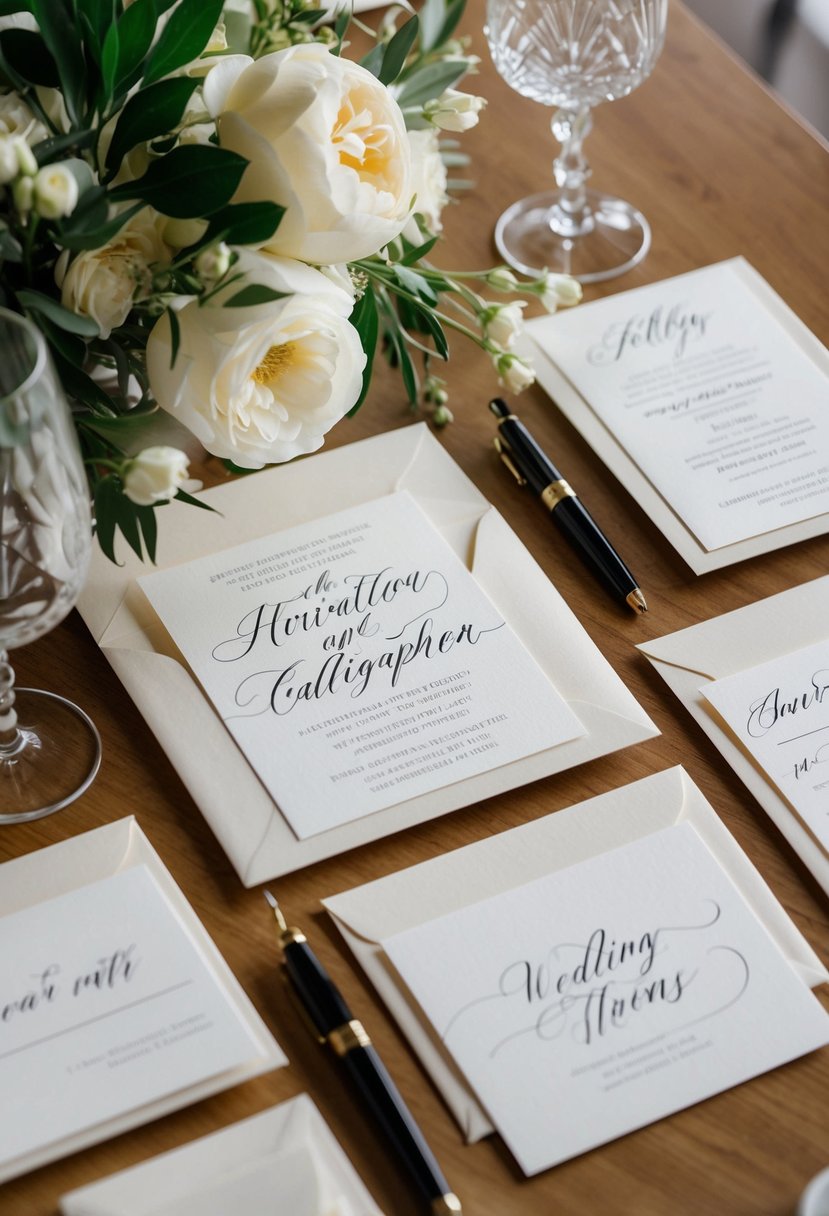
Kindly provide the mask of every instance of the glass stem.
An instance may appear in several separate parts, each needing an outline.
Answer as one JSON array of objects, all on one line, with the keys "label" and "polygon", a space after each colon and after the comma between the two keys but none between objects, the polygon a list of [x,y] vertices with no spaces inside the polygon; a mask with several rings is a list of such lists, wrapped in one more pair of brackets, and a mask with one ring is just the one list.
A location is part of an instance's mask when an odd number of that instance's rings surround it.
[{"label": "glass stem", "polygon": [[560,196],[550,215],[550,227],[558,236],[576,238],[592,231],[594,224],[592,213],[587,201],[586,184],[591,172],[583,153],[583,143],[592,126],[591,110],[585,107],[578,110],[559,110],[554,114],[551,125],[553,134],[561,145],[561,152],[554,162],[553,169]]},{"label": "glass stem", "polygon": [[8,660],[8,652],[0,649],[0,758],[17,751],[19,742],[20,732],[17,726],[17,715],[14,708],[15,696],[14,687],[15,675],[12,667]]}]

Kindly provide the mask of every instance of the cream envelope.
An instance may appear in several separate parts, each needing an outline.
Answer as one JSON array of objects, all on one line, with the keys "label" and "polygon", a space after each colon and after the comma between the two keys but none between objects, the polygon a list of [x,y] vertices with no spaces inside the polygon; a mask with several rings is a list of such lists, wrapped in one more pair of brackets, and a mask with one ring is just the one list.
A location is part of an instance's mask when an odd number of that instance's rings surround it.
[{"label": "cream envelope", "polygon": [[62,1197],[59,1207],[63,1216],[196,1216],[225,1216],[236,1209],[246,1216],[363,1216],[383,1216],[311,1098],[303,1094],[262,1113]]},{"label": "cream envelope", "polygon": [[488,1118],[382,950],[378,942],[497,893],[506,891],[683,821],[692,824],[804,983],[813,987],[829,978],[826,970],[684,769],[676,767],[352,890],[322,901],[442,1094],[471,1143],[494,1130]]},{"label": "cream envelope", "polygon": [[793,811],[787,800],[778,792],[707,703],[699,689],[706,683],[732,675],[825,639],[829,630],[829,575],[716,618],[640,645],[639,649],[645,654],[735,771],[829,895],[829,859]]},{"label": "cream envelope", "polygon": [[50,1144],[0,1167],[0,1182],[138,1126],[288,1062],[186,899],[134,818],[128,817],[8,862],[0,868],[0,918],[135,866],[147,866],[201,953],[211,972],[239,1017],[243,1019],[259,1050],[249,1062]]},{"label": "cream envelope", "polygon": [[[702,574],[796,542],[826,532],[829,525],[825,514],[710,551],[706,550],[663,498],[581,395],[544,352],[545,335],[556,322],[553,316],[528,321],[521,351],[531,359],[538,380],[560,410],[586,440],[628,492],[644,510],[696,574]],[[777,322],[829,377],[829,355],[822,344],[745,259],[738,257],[728,261],[747,289],[758,298]]]},{"label": "cream envelope", "polygon": [[120,568],[96,552],[79,607],[87,625],[167,753],[246,886],[251,886],[385,835],[651,737],[659,732],[595,646],[515,534],[421,423],[206,491],[202,498],[222,513],[221,517],[174,502],[165,508],[158,565],[168,567],[404,489],[409,491],[468,567],[586,728],[585,736],[299,841],[216,714],[134,580],[145,568],[131,553]]}]

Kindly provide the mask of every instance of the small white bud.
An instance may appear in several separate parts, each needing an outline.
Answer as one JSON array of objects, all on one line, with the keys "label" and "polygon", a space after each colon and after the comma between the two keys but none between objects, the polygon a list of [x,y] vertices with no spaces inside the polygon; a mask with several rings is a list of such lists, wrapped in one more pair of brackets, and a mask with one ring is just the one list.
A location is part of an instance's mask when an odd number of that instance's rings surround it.
[{"label": "small white bud", "polygon": [[231,263],[231,252],[228,246],[223,242],[218,243],[199,252],[194,264],[197,273],[205,285],[209,286],[219,281],[227,272]]},{"label": "small white bud", "polygon": [[123,480],[124,494],[138,506],[150,506],[167,501],[175,496],[179,489],[191,490],[200,488],[200,483],[188,480],[188,457],[183,451],[169,446],[155,446],[143,450],[127,464]]},{"label": "small white bud", "polygon": [[70,215],[77,204],[79,193],[78,183],[73,173],[59,162],[42,167],[33,178],[34,204],[35,208],[42,217],[49,219],[57,219]]},{"label": "small white bud", "polygon": [[519,281],[513,272],[503,265],[492,269],[487,273],[486,280],[487,284],[494,289],[506,292],[510,292],[519,289],[520,285]]},{"label": "small white bud", "polygon": [[478,124],[480,111],[486,106],[486,100],[482,97],[464,93],[448,88],[440,98],[427,102],[423,108],[424,117],[440,129],[452,132],[464,132]]},{"label": "small white bud", "polygon": [[501,384],[509,391],[513,393],[519,393],[534,383],[535,377],[533,370],[516,355],[501,352],[493,355],[493,361]]}]

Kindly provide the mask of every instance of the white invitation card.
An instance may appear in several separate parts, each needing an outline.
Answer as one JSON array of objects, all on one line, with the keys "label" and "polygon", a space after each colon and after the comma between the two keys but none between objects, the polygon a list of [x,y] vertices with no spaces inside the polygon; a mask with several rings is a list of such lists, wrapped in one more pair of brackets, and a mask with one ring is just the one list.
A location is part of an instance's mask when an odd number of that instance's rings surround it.
[{"label": "white invitation card", "polygon": [[0,1167],[29,1152],[243,1064],[259,1052],[258,1044],[207,965],[205,959],[147,866],[142,864],[0,918],[0,1088],[5,1100],[0,1141]]},{"label": "white invitation card", "polygon": [[827,853],[829,849],[829,639],[705,685],[700,692],[719,713],[760,768],[799,814]]},{"label": "white invitation card", "polygon": [[829,513],[829,377],[793,334],[790,315],[771,311],[767,284],[763,294],[752,289],[743,264],[736,259],[598,300],[536,323],[531,333],[543,351],[581,395],[591,411],[707,553]]},{"label": "white invitation card", "polygon": [[139,583],[237,743],[300,840],[585,734],[583,726],[470,573],[408,493],[397,493],[304,525],[140,578]]},{"label": "white invitation card", "polygon": [[754,914],[692,824],[680,823],[386,938],[381,945],[526,1173],[534,1174],[829,1043],[829,1017]]}]

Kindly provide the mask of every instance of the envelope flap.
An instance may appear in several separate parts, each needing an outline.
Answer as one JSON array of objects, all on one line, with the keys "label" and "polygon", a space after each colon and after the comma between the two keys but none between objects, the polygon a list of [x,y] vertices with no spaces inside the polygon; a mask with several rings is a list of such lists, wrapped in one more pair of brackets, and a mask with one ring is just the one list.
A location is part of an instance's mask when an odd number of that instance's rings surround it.
[{"label": "envelope flap", "polygon": [[708,679],[719,679],[820,641],[826,634],[826,622],[829,617],[829,575],[658,639],[639,644],[638,649],[650,659],[697,672]]},{"label": "envelope flap", "polygon": [[67,893],[79,887],[107,877],[128,866],[144,860],[150,847],[133,816],[128,816],[89,832],[73,837],[4,863],[3,878],[0,888],[0,915],[4,916],[41,902]]}]

